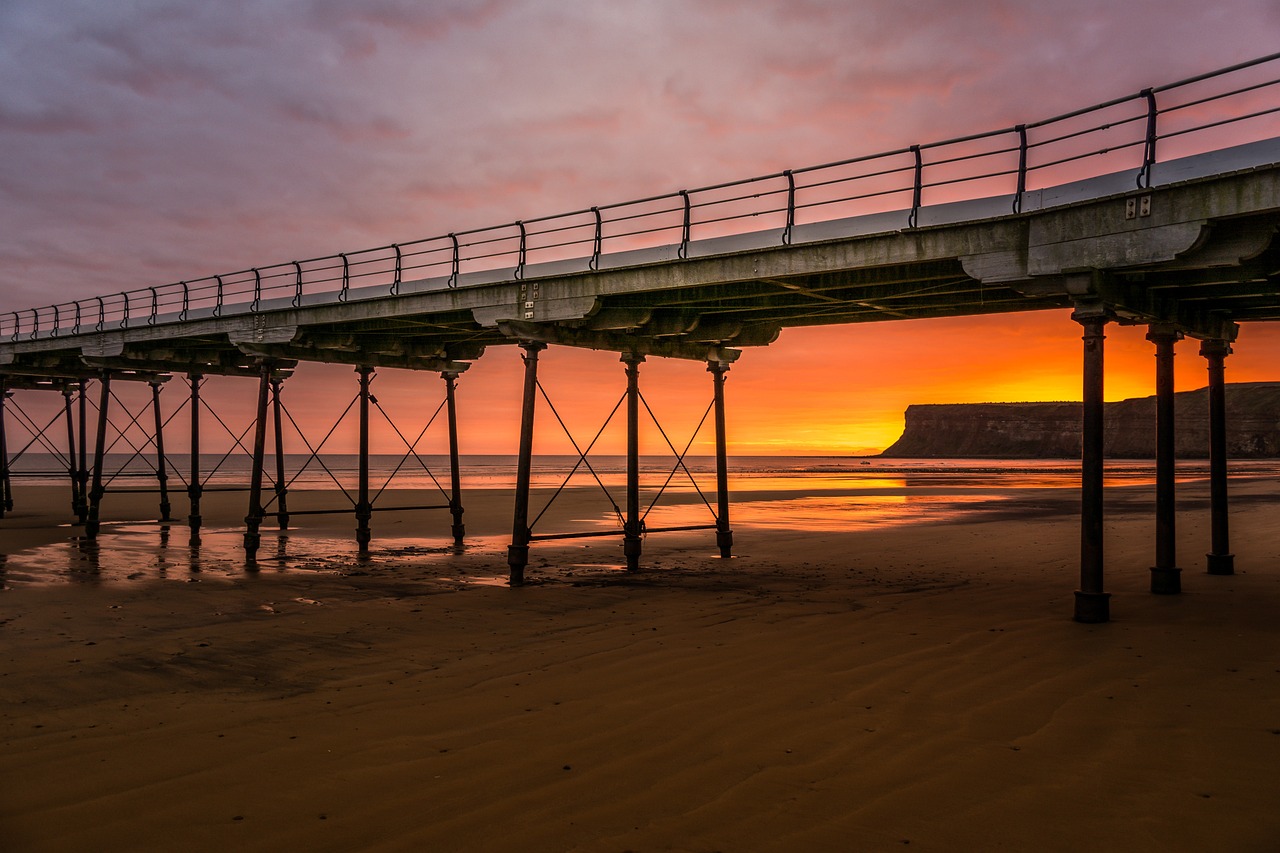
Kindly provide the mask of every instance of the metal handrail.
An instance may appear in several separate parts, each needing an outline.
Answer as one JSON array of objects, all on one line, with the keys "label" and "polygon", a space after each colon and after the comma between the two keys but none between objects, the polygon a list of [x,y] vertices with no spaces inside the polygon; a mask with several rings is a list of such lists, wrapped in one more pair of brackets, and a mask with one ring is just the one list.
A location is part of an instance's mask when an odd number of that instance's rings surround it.
[{"label": "metal handrail", "polygon": [[[1232,80],[1214,93],[1197,92],[1178,102],[1176,91],[1277,62],[1280,52],[1033,122],[811,166],[684,190],[372,248],[270,265],[111,294],[122,302],[109,308],[101,295],[63,304],[75,313],[71,335],[101,332],[109,322],[121,329],[144,319],[130,314],[149,303],[148,326],[157,323],[162,306],[181,306],[176,318],[182,322],[195,310],[208,310],[212,316],[275,310],[264,298],[271,293],[287,293],[291,307],[300,307],[305,296],[312,302],[345,301],[352,296],[352,279],[370,283],[381,296],[398,295],[407,274],[444,277],[448,288],[458,287],[466,267],[490,270],[507,266],[515,280],[522,279],[540,251],[582,260],[588,270],[599,271],[606,244],[625,250],[663,237],[685,259],[697,232],[723,234],[729,222],[775,216],[781,245],[792,242],[801,212],[809,222],[818,209],[842,205],[836,216],[884,211],[884,197],[911,194],[905,227],[919,228],[919,212],[934,192],[945,188],[947,201],[979,197],[955,194],[958,186],[1008,180],[1013,214],[1021,213],[1031,174],[1088,160],[1106,161],[1093,171],[1073,175],[1073,180],[1115,171],[1114,157],[1141,148],[1134,172],[1137,188],[1148,188],[1160,141],[1280,113],[1280,107],[1257,98],[1274,97],[1280,78]],[[59,306],[52,306],[52,324],[41,324],[40,309],[23,309],[0,316],[0,340],[64,336]],[[1185,116],[1206,105],[1227,102],[1239,108],[1229,113],[1219,110],[1186,126],[1161,129],[1160,118],[1175,112]],[[957,173],[966,163],[983,158],[1007,158],[971,173]],[[1130,104],[1141,108],[1115,117],[1107,112]],[[92,330],[84,320],[95,302],[98,314]],[[718,214],[693,216],[695,211],[718,207]],[[1081,129],[1074,119],[1098,117]]]}]

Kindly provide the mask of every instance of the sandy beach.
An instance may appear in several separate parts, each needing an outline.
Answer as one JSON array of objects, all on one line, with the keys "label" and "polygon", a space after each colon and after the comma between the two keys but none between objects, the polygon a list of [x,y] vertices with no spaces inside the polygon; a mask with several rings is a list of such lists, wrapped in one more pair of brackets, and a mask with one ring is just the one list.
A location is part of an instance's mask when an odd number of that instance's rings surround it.
[{"label": "sandy beach", "polygon": [[[1015,850],[1274,850],[1280,847],[1280,515],[1274,481],[1233,481],[1234,577],[1206,575],[1207,485],[1180,486],[1179,542],[1184,594],[1161,598],[1146,593],[1154,527],[1147,486],[1110,491],[1107,542],[1113,622],[1089,627],[1069,620],[1078,567],[1075,492],[1061,489],[1052,501],[1011,499],[970,515],[848,530],[735,524],[736,557],[719,560],[710,532],[649,536],[642,574],[619,573],[620,543],[589,539],[535,544],[526,588],[502,587],[510,502],[501,490],[467,494],[469,546],[449,548],[447,518],[376,516],[372,558],[356,560],[347,517],[311,516],[284,541],[268,526],[259,571],[245,574],[236,558],[243,496],[217,494],[206,501],[207,541],[194,553],[180,522],[163,538],[144,499],[114,495],[103,510],[107,524],[97,549],[74,543],[62,490],[18,486],[16,510],[0,522],[6,589],[0,592],[0,836],[4,850],[259,850],[678,851]],[[589,513],[586,488],[568,494],[568,513]],[[318,505],[330,496],[298,494],[292,506]]]}]

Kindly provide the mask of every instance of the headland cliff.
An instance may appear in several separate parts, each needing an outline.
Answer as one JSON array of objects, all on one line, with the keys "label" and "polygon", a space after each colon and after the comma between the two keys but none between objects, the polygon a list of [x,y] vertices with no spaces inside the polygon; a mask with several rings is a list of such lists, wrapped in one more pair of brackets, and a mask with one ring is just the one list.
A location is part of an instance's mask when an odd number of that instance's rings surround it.
[{"label": "headland cliff", "polygon": [[[888,457],[929,458],[985,457],[990,458],[1078,458],[1081,453],[1081,402],[1045,402],[911,405],[906,409],[904,434],[881,455]],[[1280,457],[1280,382],[1230,383],[1226,388],[1227,455],[1231,458],[1259,458]],[[1115,458],[1147,458],[1155,456],[1156,401],[1154,396],[1107,403],[1105,409],[1105,455]],[[1182,458],[1206,458],[1209,446],[1208,398],[1207,388],[1175,394],[1176,455]]]}]

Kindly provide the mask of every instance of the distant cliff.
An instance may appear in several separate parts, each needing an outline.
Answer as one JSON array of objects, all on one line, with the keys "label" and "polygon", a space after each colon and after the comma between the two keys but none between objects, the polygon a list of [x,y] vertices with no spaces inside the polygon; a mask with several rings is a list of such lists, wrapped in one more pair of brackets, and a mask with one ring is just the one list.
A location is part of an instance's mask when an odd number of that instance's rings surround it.
[{"label": "distant cliff", "polygon": [[[911,405],[906,409],[904,434],[881,455],[892,457],[1078,458],[1081,453],[1081,404],[1068,402]],[[1227,441],[1229,458],[1280,457],[1280,383],[1230,383],[1226,389]],[[1146,458],[1155,456],[1156,398],[1147,396],[1105,405],[1105,446],[1107,456],[1118,458]],[[1176,455],[1186,458],[1203,458],[1208,456],[1208,410],[1207,389],[1175,394]]]}]

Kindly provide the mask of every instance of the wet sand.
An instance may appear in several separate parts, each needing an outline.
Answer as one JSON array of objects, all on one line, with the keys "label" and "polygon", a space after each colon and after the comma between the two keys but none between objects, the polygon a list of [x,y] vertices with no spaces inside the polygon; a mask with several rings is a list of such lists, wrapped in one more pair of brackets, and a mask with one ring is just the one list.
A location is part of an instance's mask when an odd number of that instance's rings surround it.
[{"label": "wet sand", "polygon": [[[163,540],[145,498],[112,497],[97,553],[67,540],[77,529],[48,526],[67,512],[61,491],[18,487],[19,509],[0,522],[6,584],[0,596],[0,836],[5,850],[882,850],[904,846],[929,850],[1275,850],[1280,844],[1280,517],[1274,481],[1233,483],[1236,576],[1203,573],[1209,521],[1203,482],[1182,486],[1179,534],[1184,594],[1159,598],[1146,593],[1154,532],[1149,488],[1112,490],[1107,538],[1113,623],[1091,627],[1070,622],[1079,537],[1070,489],[1015,496],[948,520],[859,526],[735,523],[738,557],[717,559],[711,532],[649,536],[641,575],[619,573],[620,545],[603,539],[534,544],[527,588],[503,588],[510,501],[502,492],[468,494],[469,546],[458,554],[447,545],[448,515],[376,516],[373,558],[356,560],[347,517],[306,517],[284,543],[267,527],[259,572],[246,574],[236,557],[244,496],[219,494],[206,501],[207,540],[194,558],[180,524]],[[569,517],[590,517],[597,504],[586,487],[567,495]],[[332,502],[332,496],[296,495],[295,507]],[[782,506],[787,493],[754,495]]]}]

